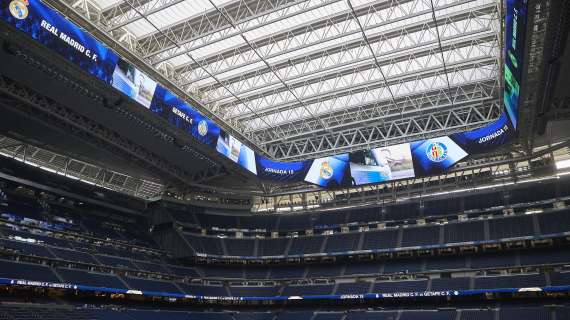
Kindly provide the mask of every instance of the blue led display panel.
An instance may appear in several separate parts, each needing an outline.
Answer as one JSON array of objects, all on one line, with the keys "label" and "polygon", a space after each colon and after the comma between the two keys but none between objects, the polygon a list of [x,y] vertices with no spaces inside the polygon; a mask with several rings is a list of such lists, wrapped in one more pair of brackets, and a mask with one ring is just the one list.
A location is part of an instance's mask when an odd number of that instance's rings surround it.
[{"label": "blue led display panel", "polygon": [[1,0],[0,19],[24,32],[34,39],[78,66],[85,71],[107,83],[111,82],[113,73],[119,57],[112,51],[56,12],[38,0]]},{"label": "blue led display panel", "polygon": [[260,178],[281,182],[307,182],[327,188],[352,186],[376,183],[439,173],[450,168],[459,161],[472,154],[482,153],[508,143],[516,133],[521,86],[527,13],[527,1],[507,0],[505,16],[504,111],[496,121],[478,129],[435,138],[379,148],[363,150],[316,159],[294,162],[275,161],[255,153],[251,148],[220,128],[217,124],[129,63],[121,59],[112,51],[56,12],[38,0],[0,0],[0,19],[11,25],[78,66],[85,71],[105,82],[174,126],[185,131],[200,142],[216,150],[225,157]]}]

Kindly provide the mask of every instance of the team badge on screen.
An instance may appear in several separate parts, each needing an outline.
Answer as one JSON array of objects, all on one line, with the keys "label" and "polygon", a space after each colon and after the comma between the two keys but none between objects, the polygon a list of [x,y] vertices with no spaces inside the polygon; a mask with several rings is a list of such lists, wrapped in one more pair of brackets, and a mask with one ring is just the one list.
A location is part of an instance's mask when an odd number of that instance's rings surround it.
[{"label": "team badge on screen", "polygon": [[323,162],[321,166],[320,173],[321,178],[325,179],[326,180],[330,179],[333,175],[334,174],[334,170],[330,164],[329,162]]},{"label": "team badge on screen", "polygon": [[201,120],[198,124],[198,132],[200,135],[201,136],[205,136],[208,132],[208,125],[206,121],[205,120]]},{"label": "team badge on screen", "polygon": [[426,157],[433,162],[441,162],[445,160],[447,158],[448,154],[448,150],[446,145],[440,142],[432,142],[427,146],[426,151]]},{"label": "team badge on screen", "polygon": [[22,20],[27,18],[29,12],[27,6],[29,4],[27,0],[13,0],[9,5],[9,10],[13,17],[17,19]]}]

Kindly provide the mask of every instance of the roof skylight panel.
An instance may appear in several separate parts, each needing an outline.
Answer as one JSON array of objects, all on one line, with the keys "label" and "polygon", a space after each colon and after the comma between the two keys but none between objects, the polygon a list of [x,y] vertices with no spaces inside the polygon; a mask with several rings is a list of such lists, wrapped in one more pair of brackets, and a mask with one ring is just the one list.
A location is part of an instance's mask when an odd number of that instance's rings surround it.
[{"label": "roof skylight panel", "polygon": [[206,0],[187,0],[148,16],[150,21],[161,29],[162,29],[168,26],[177,24],[183,21],[186,21],[201,15],[208,11],[213,9],[213,6]]},{"label": "roof skylight panel", "polygon": [[[369,50],[363,50],[360,46],[349,50],[340,52],[327,56],[323,56],[307,62],[302,62],[292,66],[288,66],[277,70],[284,81],[297,80],[301,80],[305,78],[317,77],[325,72],[329,73],[342,68],[346,68],[346,66],[355,62],[366,63],[371,57]],[[409,51],[414,52],[421,52],[426,50],[425,46],[422,42],[429,45],[433,50],[438,48],[436,41],[437,39],[435,33],[426,33],[419,31],[415,33],[424,36],[416,42],[412,41],[403,41],[403,36],[392,38],[387,42],[383,40],[372,43],[372,46],[379,57],[384,60],[403,54]],[[305,64],[309,65],[311,68],[301,68]],[[444,45],[447,39],[444,39],[441,40]],[[461,34],[453,34],[455,38]],[[412,33],[404,36],[414,36]],[[401,48],[396,47],[400,44]],[[386,45],[388,43],[392,44]]]},{"label": "roof skylight panel", "polygon": [[95,3],[100,9],[104,11],[124,1],[122,0],[94,0]]},{"label": "roof skylight panel", "polygon": [[[211,44],[217,41],[222,41],[228,36],[239,35],[241,31],[258,28],[266,23],[270,23],[273,21],[277,21],[285,17],[294,15],[300,11],[321,6],[329,2],[342,1],[340,0],[310,0],[297,5],[286,6],[282,9],[273,11],[265,15],[261,15],[251,18],[245,18],[241,21],[235,21],[237,29],[227,25],[221,28],[217,31],[213,33],[208,33],[204,35],[196,35],[191,41],[187,42],[182,45],[183,49],[169,51],[171,53],[161,53],[156,56],[162,59],[168,59],[169,56],[173,56],[179,54],[185,50],[191,50],[194,48],[198,48],[206,44]],[[238,0],[228,1],[231,2],[240,1]]]},{"label": "roof skylight panel", "polygon": [[185,55],[181,55],[167,61],[169,63],[176,68],[180,66],[185,65],[192,62],[191,58],[189,56]]},{"label": "roof skylight panel", "polygon": [[155,29],[146,19],[141,19],[129,24],[128,25],[124,27],[130,32],[137,38],[140,38],[145,36],[156,31],[156,27]]},{"label": "roof skylight panel", "polygon": [[337,2],[306,12],[282,20],[278,20],[265,26],[262,26],[253,30],[244,33],[244,35],[248,40],[255,41],[275,34],[284,32],[288,30],[296,29],[302,26],[320,21],[324,18],[332,16],[343,10],[347,9],[345,2],[341,1],[342,2]]},{"label": "roof skylight panel", "polygon": [[[384,105],[383,110],[397,110],[391,107],[391,96],[389,92],[385,87],[381,87],[367,91],[350,94],[343,97],[331,97],[318,103],[314,104],[316,109],[314,114],[326,119],[323,115],[332,113],[336,111],[358,108]],[[406,96],[432,92],[441,89],[448,88],[443,74],[423,78],[415,79],[390,85],[391,90],[395,93],[395,98],[400,99]],[[450,73],[450,79],[453,79],[453,85],[463,84],[466,76],[470,76],[472,82],[494,81],[496,77],[496,73],[492,70],[487,68],[472,68]],[[282,108],[276,109],[276,113],[281,114],[276,118],[273,113],[261,117],[266,120],[272,117],[274,125],[280,125],[291,122],[292,118],[292,114],[301,114],[303,107],[298,106],[283,110]],[[257,128],[251,131],[264,129],[268,127],[261,121]],[[245,120],[246,123],[255,120]],[[239,116],[244,116],[247,114],[239,114]],[[277,121],[274,119],[282,119],[282,121]]]},{"label": "roof skylight panel", "polygon": [[[434,81],[440,81],[445,74],[439,73],[434,76],[432,71],[419,71],[394,78],[388,79],[396,97],[402,95],[408,91],[400,91],[399,87],[404,85],[407,87],[414,87],[417,92],[412,92],[415,94],[424,91],[434,90]],[[455,69],[449,70],[449,74],[460,73],[468,75],[470,77],[459,77],[456,79],[464,79],[463,82],[458,82],[452,84],[459,85],[464,83],[466,78],[471,82],[476,82],[486,80],[495,80],[498,72],[492,68],[470,67],[474,63],[470,61],[463,61],[460,69]],[[332,96],[330,92],[322,92],[311,97],[304,97],[306,100],[318,98],[320,100],[324,100],[333,99],[337,96],[348,95],[355,95],[359,91],[382,90],[382,82],[376,82],[380,88],[366,90],[367,86],[360,86],[360,89],[353,86],[335,89]],[[258,112],[263,112],[264,108],[272,109],[273,108],[283,108],[290,103],[295,106],[296,102],[291,100],[287,101],[283,101],[282,105],[273,104],[269,105],[264,103],[264,101],[271,101],[271,96],[267,96],[260,99],[251,100],[251,105],[255,105]],[[375,99],[372,95],[367,95],[372,101]],[[492,67],[493,63],[482,61]],[[447,83],[443,87],[447,87]],[[350,88],[350,90],[345,89]]]},{"label": "roof skylight panel", "polygon": [[228,38],[223,41],[217,42],[189,52],[196,60],[200,61],[207,57],[221,53],[234,48],[239,48],[247,45],[243,39],[238,35]]},{"label": "roof skylight panel", "polygon": [[[301,99],[306,94],[340,89],[344,86],[356,86],[362,83],[381,79],[381,75],[373,70],[358,72],[329,80],[309,85],[309,91],[305,85],[294,90]],[[412,60],[397,61],[383,66],[383,72],[389,78],[397,77],[406,74],[412,74],[416,72],[422,72],[425,68],[429,69],[438,68],[442,69],[441,54],[437,51],[437,47],[432,46],[433,53],[428,56],[419,56]],[[452,50],[448,50],[444,52],[445,57],[452,56],[450,63],[469,61],[471,59],[483,58],[488,56],[487,51],[479,50],[473,45],[467,45],[467,47]],[[237,94],[247,93],[248,96],[252,96],[254,92],[264,91],[262,87],[255,91],[243,92],[237,92]],[[337,86],[332,86],[336,82],[340,84]]]}]

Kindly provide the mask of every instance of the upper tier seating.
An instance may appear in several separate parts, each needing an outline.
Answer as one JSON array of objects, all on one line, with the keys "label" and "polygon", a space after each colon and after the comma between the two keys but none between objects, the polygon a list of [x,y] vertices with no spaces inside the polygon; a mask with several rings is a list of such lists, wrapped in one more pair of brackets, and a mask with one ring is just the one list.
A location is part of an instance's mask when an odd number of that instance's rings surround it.
[{"label": "upper tier seating", "polygon": [[61,277],[64,282],[88,285],[88,286],[101,287],[113,288],[122,289],[128,289],[126,285],[115,275],[89,272],[83,270],[79,270],[65,269],[61,268],[56,271]]},{"label": "upper tier seating", "polygon": [[[372,230],[364,232],[337,233],[330,235],[301,236],[292,238],[260,239],[251,238],[237,239],[229,238],[223,239],[212,236],[204,236],[188,233],[184,233],[185,238],[196,252],[211,255],[246,256],[288,256],[327,253],[344,253],[361,250],[375,250],[390,249],[399,247],[440,246],[450,243],[461,243],[469,241],[488,240],[500,241],[520,237],[531,237],[540,235],[570,231],[570,210],[564,210],[531,215],[500,217],[492,219],[461,222],[456,221],[443,225],[412,226],[404,228],[393,228],[382,230]],[[560,222],[557,227],[548,227],[547,220]],[[534,230],[537,223],[540,230]],[[488,236],[484,233],[488,229]]]},{"label": "upper tier seating", "polygon": [[55,283],[60,282],[58,278],[49,267],[44,266],[35,264],[31,264],[19,262],[0,260],[0,277],[40,281],[51,282]]},{"label": "upper tier seating", "polygon": [[89,309],[66,306],[33,304],[0,304],[0,319],[21,320],[126,320],[244,320],[342,320],[449,320],[486,320],[490,319],[503,320],[525,319],[540,320],[553,320],[552,316],[559,320],[567,319],[570,308],[561,306],[544,307],[528,306],[511,306],[488,309],[479,309],[475,308],[451,310],[422,309],[410,310],[341,310],[329,311],[325,310],[315,311],[218,311],[201,311],[130,309],[93,308]]},{"label": "upper tier seating", "polygon": [[[473,210],[483,210],[503,206],[507,204],[523,204],[570,195],[570,183],[561,182],[557,190],[555,183],[542,184],[540,190],[533,187],[526,187],[509,190],[509,202],[505,201],[503,194],[496,192],[442,199],[432,199],[422,200],[422,205],[418,202],[401,203],[396,205],[388,205],[383,208],[372,207],[342,210],[318,213],[309,213],[285,215],[250,215],[247,211],[235,212],[228,210],[222,214],[215,212],[206,212],[200,208],[196,208],[195,212],[173,212],[174,217],[179,221],[199,226],[204,229],[210,229],[215,227],[225,229],[237,229],[276,231],[284,232],[293,231],[302,231],[310,229],[334,228],[344,224],[365,224],[374,222],[411,220],[428,217],[455,216],[460,213]],[[471,234],[466,234],[464,239],[459,238],[448,240],[458,242],[480,240],[477,235],[483,233],[481,228],[481,233]],[[491,237],[503,238],[509,235],[508,231],[506,235],[491,233]],[[460,231],[457,236],[461,237]]]}]

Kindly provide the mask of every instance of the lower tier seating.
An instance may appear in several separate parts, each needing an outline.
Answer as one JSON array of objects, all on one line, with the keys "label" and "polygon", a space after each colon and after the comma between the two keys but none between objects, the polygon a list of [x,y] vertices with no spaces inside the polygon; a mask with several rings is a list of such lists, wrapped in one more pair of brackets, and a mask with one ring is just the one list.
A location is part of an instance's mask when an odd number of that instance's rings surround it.
[{"label": "lower tier seating", "polygon": [[440,310],[436,309],[379,310],[347,310],[291,311],[287,310],[267,311],[187,311],[155,310],[116,308],[98,308],[94,306],[90,308],[83,308],[67,306],[32,304],[0,304],[0,319],[21,320],[158,320],[343,320],[475,320],[506,320],[527,319],[538,320],[569,319],[570,307],[562,305],[485,308],[476,307]]}]

